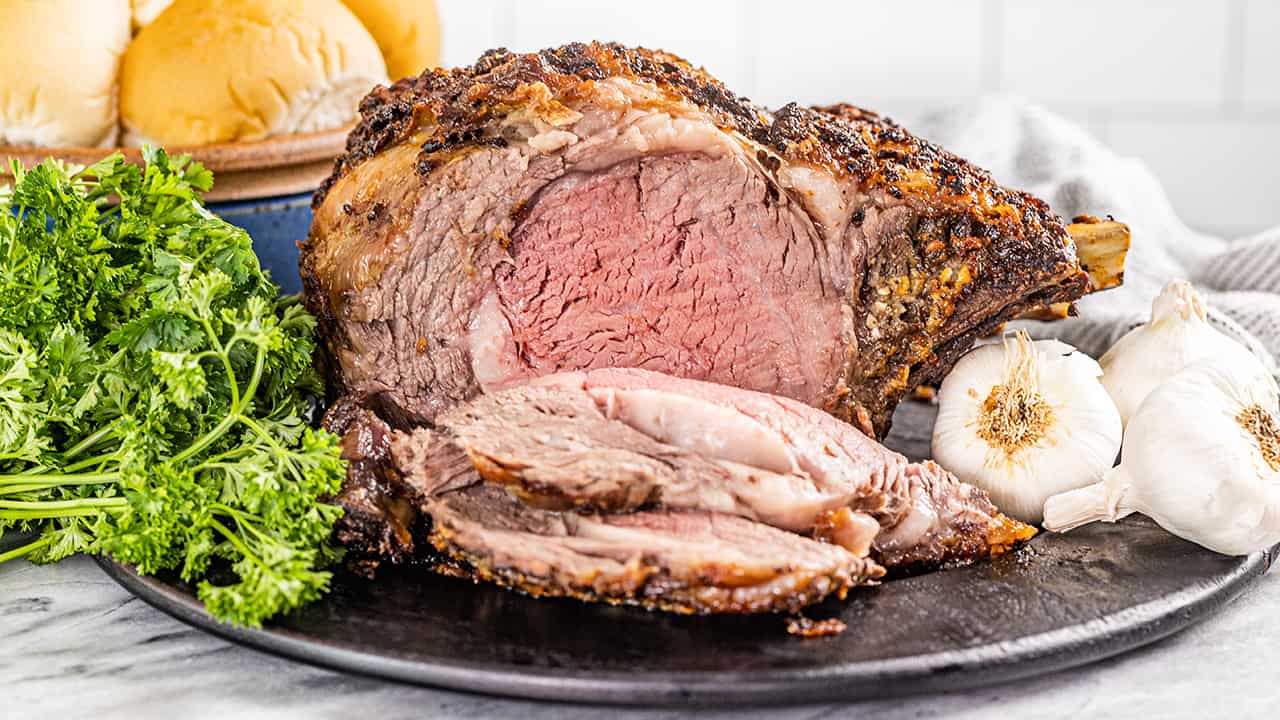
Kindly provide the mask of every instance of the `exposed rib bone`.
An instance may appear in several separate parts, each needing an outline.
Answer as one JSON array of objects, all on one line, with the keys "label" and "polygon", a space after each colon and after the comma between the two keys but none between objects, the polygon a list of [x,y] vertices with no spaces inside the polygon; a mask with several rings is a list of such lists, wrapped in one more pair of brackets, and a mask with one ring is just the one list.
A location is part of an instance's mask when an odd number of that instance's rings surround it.
[{"label": "exposed rib bone", "polygon": [[1131,238],[1128,225],[1112,220],[1102,220],[1089,216],[1079,216],[1066,228],[1076,245],[1078,259],[1090,277],[1090,293],[1122,285],[1124,276],[1124,265]]},{"label": "exposed rib bone", "polygon": [[[1119,286],[1123,283],[1125,261],[1131,238],[1129,226],[1113,220],[1103,220],[1090,216],[1078,216],[1066,228],[1075,243],[1079,262],[1086,271],[1090,280],[1089,293],[1097,292]],[[1043,320],[1057,320],[1064,319],[1074,314],[1072,303],[1056,303],[1051,305],[1033,308],[1022,314],[1018,319]]]}]

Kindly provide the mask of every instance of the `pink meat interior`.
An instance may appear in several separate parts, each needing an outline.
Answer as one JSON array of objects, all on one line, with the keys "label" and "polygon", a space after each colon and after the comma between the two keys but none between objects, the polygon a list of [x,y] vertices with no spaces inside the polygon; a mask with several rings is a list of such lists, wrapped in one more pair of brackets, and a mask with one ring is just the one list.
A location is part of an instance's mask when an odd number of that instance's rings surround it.
[{"label": "pink meat interior", "polygon": [[494,277],[503,322],[478,317],[474,329],[508,336],[472,345],[503,357],[472,357],[482,383],[493,384],[565,370],[636,367],[784,395],[821,406],[834,387],[841,357],[841,300],[823,277],[820,244],[810,220],[795,204],[783,201],[758,173],[736,157],[713,158],[700,155],[668,155],[628,161],[599,172],[570,174],[543,188],[512,235],[511,262],[500,265]]}]

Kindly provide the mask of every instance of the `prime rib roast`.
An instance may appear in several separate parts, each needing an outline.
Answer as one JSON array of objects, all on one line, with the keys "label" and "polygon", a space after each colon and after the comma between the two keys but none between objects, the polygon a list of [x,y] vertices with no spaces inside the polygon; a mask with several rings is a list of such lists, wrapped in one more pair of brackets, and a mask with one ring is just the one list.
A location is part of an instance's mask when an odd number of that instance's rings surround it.
[{"label": "prime rib roast", "polygon": [[984,495],[931,463],[913,464],[879,445],[898,401],[915,386],[940,380],[976,337],[1024,311],[1074,301],[1090,288],[1067,228],[1040,199],[997,185],[988,174],[875,114],[852,106],[759,108],[672,54],[592,42],[527,54],[491,50],[472,67],[432,71],[372,91],[332,175],[315,197],[313,225],[300,261],[307,305],[320,320],[325,365],[336,399],[325,422],[343,437],[351,472],[339,501],[349,509],[338,535],[367,556],[398,561],[433,549],[439,567],[527,590],[698,612],[790,610],[880,575],[884,568],[965,560],[1002,550],[1031,532],[998,514]]}]

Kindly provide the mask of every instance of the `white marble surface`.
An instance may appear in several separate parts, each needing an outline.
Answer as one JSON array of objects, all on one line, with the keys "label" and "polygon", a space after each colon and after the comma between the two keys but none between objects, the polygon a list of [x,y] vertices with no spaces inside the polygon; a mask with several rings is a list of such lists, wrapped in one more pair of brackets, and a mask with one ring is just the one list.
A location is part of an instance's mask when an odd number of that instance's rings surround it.
[{"label": "white marble surface", "polygon": [[[89,559],[76,557],[54,566],[36,567],[19,561],[0,565],[0,718],[219,718],[238,717],[271,718],[316,717],[390,719],[412,717],[624,718],[670,718],[687,714],[678,710],[621,710],[515,701],[418,688],[319,669],[242,648],[188,627],[137,600],[102,573]],[[712,711],[706,714],[733,717],[825,718],[858,716],[897,719],[938,717],[981,718],[1214,718],[1276,718],[1280,713],[1280,572],[1272,570],[1218,616],[1156,645],[1086,668],[1023,682],[967,692],[860,704]]]}]

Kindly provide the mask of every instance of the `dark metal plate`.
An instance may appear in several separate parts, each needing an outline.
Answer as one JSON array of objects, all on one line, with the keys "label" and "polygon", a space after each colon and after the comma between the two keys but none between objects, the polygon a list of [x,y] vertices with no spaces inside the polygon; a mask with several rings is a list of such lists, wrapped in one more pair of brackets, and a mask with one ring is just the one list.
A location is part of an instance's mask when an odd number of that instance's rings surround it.
[{"label": "dark metal plate", "polygon": [[[849,628],[839,636],[805,639],[787,635],[783,618],[684,617],[561,600],[538,600],[492,587],[438,576],[419,568],[391,569],[372,582],[341,574],[327,597],[263,630],[236,629],[213,621],[180,583],[140,576],[126,567],[102,560],[106,572],[144,600],[186,622],[243,644],[311,663],[420,684],[530,698],[635,704],[808,702],[879,697],[971,687],[1027,677],[1092,662],[1157,640],[1192,624],[1232,600],[1269,567],[1274,552],[1235,558],[1221,556],[1170,536],[1145,519],[1133,518],[1117,525],[1096,524],[1067,535],[1042,535],[1017,553],[968,567],[908,578],[854,591],[847,602],[829,602],[810,611],[811,618],[839,617]],[[917,458],[927,450],[930,408],[909,403],[900,409],[890,444]]]}]

